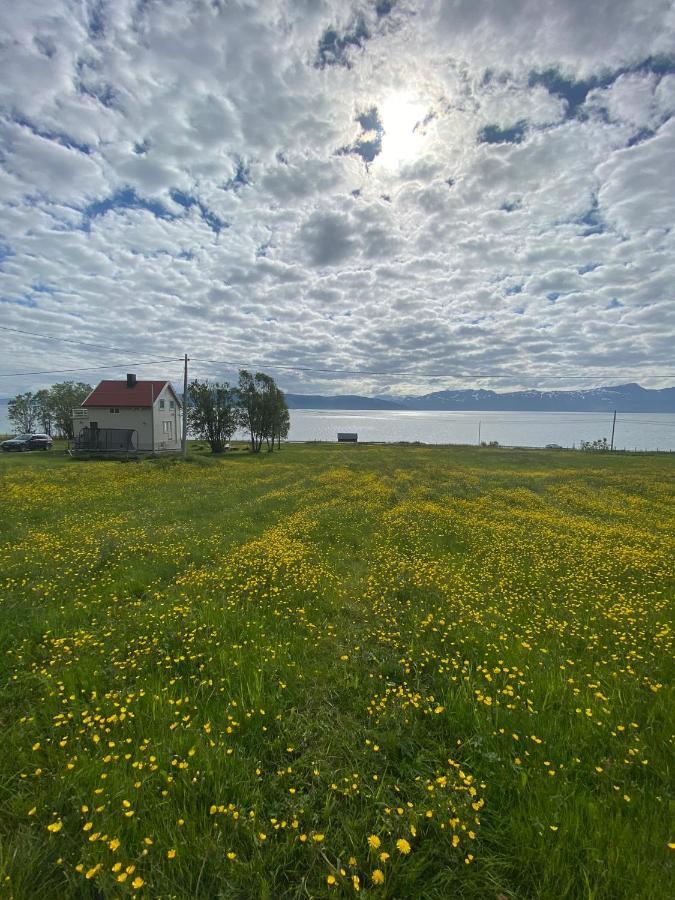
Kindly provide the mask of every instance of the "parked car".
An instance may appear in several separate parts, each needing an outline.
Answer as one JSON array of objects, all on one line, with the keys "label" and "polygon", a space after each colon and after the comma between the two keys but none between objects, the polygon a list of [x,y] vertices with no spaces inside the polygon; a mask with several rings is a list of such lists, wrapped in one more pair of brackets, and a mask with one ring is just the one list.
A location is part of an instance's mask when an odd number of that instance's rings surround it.
[{"label": "parked car", "polygon": [[551,443],[546,445],[545,444],[545,449],[561,450],[564,449],[562,446],[556,443]]},{"label": "parked car", "polygon": [[2,450],[6,452],[13,451],[48,450],[52,448],[53,444],[52,438],[49,435],[41,433],[24,433],[5,441],[0,444]]}]

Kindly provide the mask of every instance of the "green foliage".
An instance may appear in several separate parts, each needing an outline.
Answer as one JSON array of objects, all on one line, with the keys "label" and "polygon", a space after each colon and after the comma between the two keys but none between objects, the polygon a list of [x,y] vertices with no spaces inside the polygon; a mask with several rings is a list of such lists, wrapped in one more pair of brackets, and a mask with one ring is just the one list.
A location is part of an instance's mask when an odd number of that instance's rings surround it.
[{"label": "green foliage", "polygon": [[0,779],[0,885],[15,898],[186,897],[349,897],[416,898],[573,898],[659,900],[670,896],[672,719],[671,669],[675,501],[670,457],[446,448],[289,446],[282,456],[240,453],[133,464],[74,462],[52,453],[0,456],[3,511],[0,545]]},{"label": "green foliage", "polygon": [[264,441],[266,441],[269,452],[273,452],[276,443],[280,447],[281,439],[287,437],[290,427],[290,417],[284,394],[278,387],[272,377],[260,372],[254,375],[243,369],[239,372],[239,384],[237,394],[237,400],[239,407],[239,423],[243,430],[249,431],[251,451],[259,452]]},{"label": "green foliage", "polygon": [[67,381],[60,383],[54,384],[49,391],[49,404],[54,426],[58,434],[65,438],[72,440],[74,436],[72,414],[73,409],[80,406],[92,390],[91,385],[85,383],[72,381]]},{"label": "green foliage", "polygon": [[38,407],[35,394],[31,392],[20,394],[9,400],[8,407],[8,418],[10,422],[19,432],[28,433],[33,431],[38,418]]},{"label": "green foliage", "polygon": [[195,379],[188,385],[187,404],[188,426],[195,436],[208,441],[213,453],[219,453],[223,451],[225,444],[229,442],[237,427],[237,413],[233,393],[227,383],[202,381]]},{"label": "green foliage", "polygon": [[91,391],[91,386],[82,382],[68,381],[52,385],[51,389],[43,389],[35,393],[29,392],[18,395],[8,402],[8,418],[20,432],[32,432],[38,423],[43,431],[49,434],[56,432],[59,436],[69,439],[73,439],[72,409],[79,406]]}]

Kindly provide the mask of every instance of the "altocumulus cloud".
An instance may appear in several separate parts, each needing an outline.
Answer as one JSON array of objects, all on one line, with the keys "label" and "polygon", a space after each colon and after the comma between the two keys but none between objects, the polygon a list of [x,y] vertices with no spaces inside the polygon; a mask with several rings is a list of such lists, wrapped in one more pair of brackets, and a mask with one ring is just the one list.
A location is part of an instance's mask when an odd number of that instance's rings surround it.
[{"label": "altocumulus cloud", "polygon": [[[553,371],[587,372],[589,383],[608,382],[618,369],[646,383],[671,363],[675,269],[675,13],[670,0],[597,2],[585,0],[392,0],[385,2],[310,0],[225,3],[212,0],[97,0],[90,2],[26,0],[0,7],[0,307],[5,325],[131,350],[127,361],[191,353],[201,374],[233,374],[196,358],[281,362],[321,368],[511,373],[499,386],[542,385]],[[0,332],[3,354],[24,369],[87,367],[93,352],[79,345],[50,345]],[[283,384],[293,390],[397,391],[400,382],[286,373]],[[3,392],[39,385],[40,379],[6,382]],[[121,355],[100,352],[95,363],[117,362]],[[404,389],[429,389],[423,378]]]}]

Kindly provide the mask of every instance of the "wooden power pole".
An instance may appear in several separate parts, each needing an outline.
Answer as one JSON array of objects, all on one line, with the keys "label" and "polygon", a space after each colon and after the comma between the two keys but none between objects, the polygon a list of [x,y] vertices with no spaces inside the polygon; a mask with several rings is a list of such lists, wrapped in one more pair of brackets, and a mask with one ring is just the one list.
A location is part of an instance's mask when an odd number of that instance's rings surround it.
[{"label": "wooden power pole", "polygon": [[186,352],[184,359],[184,368],[183,391],[183,408],[182,431],[182,452],[185,459],[187,456],[187,404],[188,382],[188,356]]},{"label": "wooden power pole", "polygon": [[613,420],[611,436],[610,449],[612,452],[614,448],[614,439],[615,431],[616,417],[617,413],[615,409],[613,416]]}]

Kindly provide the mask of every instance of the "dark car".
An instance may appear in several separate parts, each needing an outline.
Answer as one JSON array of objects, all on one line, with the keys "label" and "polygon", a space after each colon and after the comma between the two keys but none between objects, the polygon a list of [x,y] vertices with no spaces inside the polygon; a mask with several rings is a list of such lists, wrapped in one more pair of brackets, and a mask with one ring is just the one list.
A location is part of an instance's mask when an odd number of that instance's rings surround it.
[{"label": "dark car", "polygon": [[27,433],[18,435],[1,443],[0,446],[4,452],[15,451],[47,450],[52,448],[53,444],[52,438],[49,435],[41,433]]}]

